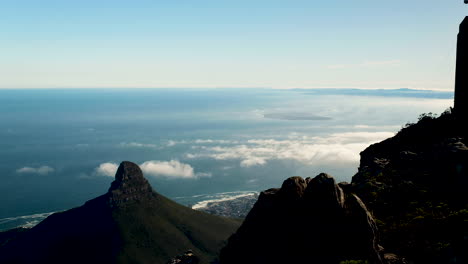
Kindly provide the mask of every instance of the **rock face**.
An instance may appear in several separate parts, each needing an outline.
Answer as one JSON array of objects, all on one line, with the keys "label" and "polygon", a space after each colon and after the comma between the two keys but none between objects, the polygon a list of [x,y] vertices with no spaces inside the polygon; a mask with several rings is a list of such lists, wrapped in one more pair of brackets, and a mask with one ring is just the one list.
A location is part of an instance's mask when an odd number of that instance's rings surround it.
[{"label": "rock face", "polygon": [[242,263],[248,264],[279,263],[336,263],[347,260],[367,260],[371,263],[382,263],[378,245],[378,238],[376,224],[365,206],[357,196],[346,191],[348,184],[341,184],[344,188],[336,184],[334,179],[325,173],[312,178],[291,177],[285,181],[280,189],[271,189],[261,192],[258,200],[237,232],[229,238],[228,245],[221,251],[220,260],[221,264]]},{"label": "rock face", "polygon": [[377,220],[381,234],[381,242],[387,251],[396,253],[414,263],[468,263],[468,197],[466,193],[468,186],[468,139],[466,130],[454,114],[447,112],[436,118],[429,115],[422,115],[419,122],[405,127],[394,137],[370,146],[361,153],[361,162],[358,173],[353,177],[351,189],[362,198]]},{"label": "rock face", "polygon": [[454,103],[455,111],[459,118],[461,122],[466,122],[468,119],[468,54],[468,16],[463,21],[460,26],[458,37],[457,50],[456,75],[455,82],[455,98]]},{"label": "rock face", "polygon": [[109,204],[112,206],[117,206],[125,203],[131,201],[141,201],[151,199],[154,194],[150,185],[147,180],[143,176],[143,174],[140,168],[136,164],[129,162],[122,162],[117,171],[115,177],[115,181],[111,185],[108,192],[109,200]]},{"label": "rock face", "polygon": [[4,245],[0,245],[0,263],[110,263],[138,263],[165,264],[168,260],[190,247],[201,263],[208,263],[215,258],[228,237],[232,234],[239,225],[238,221],[211,215],[182,206],[153,191],[151,187],[136,164],[129,162],[122,162],[119,167],[115,179],[107,193],[87,202],[82,206],[66,211],[53,214],[30,230],[19,233],[12,238],[4,239]]}]

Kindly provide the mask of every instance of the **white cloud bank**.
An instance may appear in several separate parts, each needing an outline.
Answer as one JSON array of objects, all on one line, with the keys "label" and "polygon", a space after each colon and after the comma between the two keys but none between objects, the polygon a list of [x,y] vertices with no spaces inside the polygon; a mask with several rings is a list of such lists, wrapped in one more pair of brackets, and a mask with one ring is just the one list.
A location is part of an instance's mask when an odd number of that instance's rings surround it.
[{"label": "white cloud bank", "polygon": [[32,167],[24,167],[16,170],[17,173],[20,174],[33,174],[46,175],[54,172],[55,170],[54,168],[47,166],[41,166],[36,168]]},{"label": "white cloud bank", "polygon": [[218,160],[240,160],[240,167],[248,167],[264,165],[270,160],[295,160],[305,164],[314,165],[337,163],[355,163],[359,161],[359,153],[371,144],[378,142],[386,138],[393,136],[394,132],[349,132],[332,134],[326,137],[311,137],[292,134],[286,140],[270,139],[254,139],[246,141],[245,144],[230,146],[203,146],[195,149],[199,150],[199,153],[187,153],[186,158],[212,158]]},{"label": "white cloud bank", "polygon": [[170,161],[147,161],[141,164],[140,166],[143,172],[147,175],[158,177],[159,176],[167,177],[172,178],[196,178],[193,167],[188,164],[182,163],[176,160],[172,160]]},{"label": "white cloud bank", "polygon": [[145,143],[137,142],[122,142],[118,145],[119,147],[128,148],[145,148],[162,149],[165,147],[172,147],[177,145],[186,144],[236,144],[240,142],[236,141],[226,140],[202,139],[196,139],[194,140],[169,140],[161,142],[158,144]]},{"label": "white cloud bank", "polygon": [[95,170],[95,174],[101,176],[103,176],[114,177],[118,168],[118,164],[114,163],[101,163]]},{"label": "white cloud bank", "polygon": [[[180,162],[178,160],[164,161],[159,161],[153,160],[151,161],[146,161],[139,165],[145,175],[149,176],[158,177],[172,178],[187,179],[193,179],[201,177],[211,177],[211,173],[195,173],[194,169],[191,165]],[[113,177],[118,169],[118,164],[109,162],[100,164],[95,170],[96,175]]]}]

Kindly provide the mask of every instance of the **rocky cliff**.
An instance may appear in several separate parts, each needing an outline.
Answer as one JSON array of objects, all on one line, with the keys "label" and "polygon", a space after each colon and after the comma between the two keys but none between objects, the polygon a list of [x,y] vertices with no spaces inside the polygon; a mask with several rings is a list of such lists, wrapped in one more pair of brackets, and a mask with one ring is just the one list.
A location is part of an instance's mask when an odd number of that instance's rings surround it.
[{"label": "rocky cliff", "polygon": [[336,184],[334,179],[325,173],[312,178],[291,177],[285,181],[280,189],[271,189],[261,192],[258,200],[237,232],[229,238],[228,245],[221,251],[220,260],[222,264],[239,263],[249,264],[276,263],[336,263],[347,260],[366,260],[372,263],[382,263],[381,256],[379,251],[377,229],[373,218],[359,198],[348,190],[348,184]]},{"label": "rocky cliff", "polygon": [[107,193],[87,202],[82,206],[63,212],[53,214],[29,231],[23,232],[8,240],[0,248],[0,263],[141,263],[159,263],[164,264],[173,257],[191,248],[201,263],[208,263],[215,258],[228,237],[235,231],[239,224],[236,220],[214,216],[182,206],[153,191],[151,187],[136,164],[129,162],[122,162],[116,174],[115,180]]},{"label": "rocky cliff", "polygon": [[417,124],[408,124],[394,137],[369,147],[361,153],[361,161],[358,173],[353,177],[351,190],[362,198],[376,218],[381,234],[383,247],[402,256],[415,263],[468,263],[468,196],[466,192],[468,185],[468,141],[466,124],[456,118],[451,112],[447,111],[437,118],[431,114],[422,114]]}]

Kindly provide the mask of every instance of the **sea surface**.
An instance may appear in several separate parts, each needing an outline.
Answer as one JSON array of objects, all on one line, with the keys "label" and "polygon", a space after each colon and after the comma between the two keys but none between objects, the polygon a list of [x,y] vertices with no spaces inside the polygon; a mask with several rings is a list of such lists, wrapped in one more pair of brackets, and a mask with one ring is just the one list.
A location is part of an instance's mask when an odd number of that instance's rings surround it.
[{"label": "sea surface", "polygon": [[319,89],[300,90],[248,89],[5,89],[0,91],[0,230],[21,226],[32,226],[51,213],[79,206],[88,200],[107,192],[119,162],[126,160],[138,163],[155,190],[185,205],[199,207],[208,201],[237,197],[272,187],[279,187],[285,178],[296,175],[307,177],[326,172],[332,175],[339,181],[350,181],[359,164],[359,152],[371,144],[392,136],[408,122],[415,122],[421,113],[441,113],[453,104],[453,92],[420,91],[404,89],[395,90]]}]

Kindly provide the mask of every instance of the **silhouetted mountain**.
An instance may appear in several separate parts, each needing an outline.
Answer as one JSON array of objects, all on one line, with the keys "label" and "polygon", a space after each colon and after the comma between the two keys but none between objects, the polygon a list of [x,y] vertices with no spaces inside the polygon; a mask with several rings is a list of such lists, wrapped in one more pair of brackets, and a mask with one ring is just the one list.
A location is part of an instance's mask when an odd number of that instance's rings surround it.
[{"label": "silhouetted mountain", "polygon": [[464,120],[460,120],[448,110],[436,119],[432,114],[422,114],[418,123],[408,124],[397,135],[382,142],[372,145],[361,153],[361,162],[358,173],[352,179],[352,190],[360,196],[376,218],[385,249],[403,256],[415,263],[468,263],[468,197],[467,193],[468,183],[468,147],[467,126]]},{"label": "silhouetted mountain", "polygon": [[280,189],[271,189],[261,192],[258,200],[237,232],[229,238],[228,245],[221,251],[220,260],[222,264],[241,263],[245,264],[308,263],[336,263],[347,260],[365,260],[375,263],[383,263],[379,252],[377,231],[375,223],[365,206],[357,196],[347,191],[349,189],[346,183],[337,185],[332,177],[326,174],[321,174],[313,178],[291,177],[285,181]]},{"label": "silhouetted mountain", "polygon": [[202,263],[208,263],[214,259],[227,238],[232,234],[240,224],[235,220],[214,216],[182,206],[153,191],[137,165],[130,162],[122,162],[116,174],[115,180],[107,193],[87,202],[82,206],[63,212],[53,214],[30,230],[17,235],[0,248],[0,263],[149,263],[153,264],[158,263],[164,264],[173,257],[190,249],[198,256]]},{"label": "silhouetted mountain", "polygon": [[16,228],[1,232],[0,233],[0,247],[7,244],[10,241],[14,239],[20,235],[24,232],[28,231],[28,229],[27,228],[19,227],[20,228]]}]

